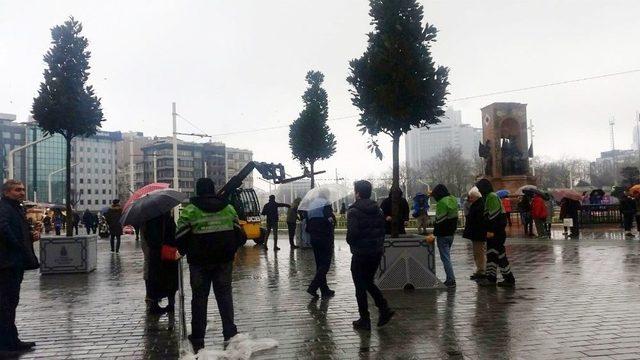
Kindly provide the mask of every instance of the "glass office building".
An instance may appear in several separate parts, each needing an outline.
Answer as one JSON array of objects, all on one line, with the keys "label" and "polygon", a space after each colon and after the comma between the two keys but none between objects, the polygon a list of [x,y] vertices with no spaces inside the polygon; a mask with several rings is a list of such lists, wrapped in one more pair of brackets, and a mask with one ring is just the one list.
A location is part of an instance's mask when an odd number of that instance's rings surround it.
[{"label": "glass office building", "polygon": [[[45,202],[49,202],[63,205],[65,196],[66,171],[62,170],[66,165],[66,141],[61,135],[57,134],[51,138],[30,147],[26,151],[26,158],[27,162],[26,167],[28,176],[24,180],[24,175],[22,180],[25,182],[27,190],[27,198],[32,201]],[[44,137],[43,132],[37,127],[35,123],[27,123],[29,142],[34,141]],[[51,200],[48,192],[49,186],[48,182],[50,174],[56,172],[51,177]]]}]

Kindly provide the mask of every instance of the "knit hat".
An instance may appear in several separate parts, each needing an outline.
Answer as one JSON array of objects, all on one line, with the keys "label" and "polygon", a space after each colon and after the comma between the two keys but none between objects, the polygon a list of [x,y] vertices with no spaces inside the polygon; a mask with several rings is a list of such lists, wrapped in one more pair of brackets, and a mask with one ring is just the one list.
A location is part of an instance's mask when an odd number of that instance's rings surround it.
[{"label": "knit hat", "polygon": [[196,195],[199,196],[210,195],[214,195],[215,193],[215,185],[213,181],[209,178],[201,178],[197,180],[196,185]]},{"label": "knit hat", "polygon": [[482,196],[482,195],[479,190],[476,186],[474,186],[469,190],[468,195],[470,197],[477,198],[481,198]]}]

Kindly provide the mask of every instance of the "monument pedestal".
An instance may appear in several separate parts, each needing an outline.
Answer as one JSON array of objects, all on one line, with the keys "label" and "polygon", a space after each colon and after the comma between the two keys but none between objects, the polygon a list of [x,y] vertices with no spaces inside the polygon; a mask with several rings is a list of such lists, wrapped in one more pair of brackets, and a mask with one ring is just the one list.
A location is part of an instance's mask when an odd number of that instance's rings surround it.
[{"label": "monument pedestal", "polygon": [[537,178],[533,176],[527,175],[513,175],[511,176],[506,176],[490,178],[490,180],[493,186],[495,191],[505,189],[509,191],[511,195],[515,195],[515,194],[519,188],[525,185],[537,185]]},{"label": "monument pedestal", "polygon": [[73,237],[59,236],[45,236],[40,239],[40,273],[45,274],[74,273],[87,273],[96,269],[97,263],[97,235],[78,235]]}]

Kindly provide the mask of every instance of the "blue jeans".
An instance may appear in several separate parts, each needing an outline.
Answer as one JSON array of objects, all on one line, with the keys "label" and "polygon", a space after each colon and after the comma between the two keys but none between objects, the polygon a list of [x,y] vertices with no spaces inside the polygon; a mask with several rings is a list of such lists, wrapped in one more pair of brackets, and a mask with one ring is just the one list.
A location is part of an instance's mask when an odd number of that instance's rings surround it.
[{"label": "blue jeans", "polygon": [[454,238],[453,234],[452,236],[437,236],[437,244],[440,256],[446,275],[446,281],[455,281],[455,277],[450,257],[450,249],[452,245]]}]

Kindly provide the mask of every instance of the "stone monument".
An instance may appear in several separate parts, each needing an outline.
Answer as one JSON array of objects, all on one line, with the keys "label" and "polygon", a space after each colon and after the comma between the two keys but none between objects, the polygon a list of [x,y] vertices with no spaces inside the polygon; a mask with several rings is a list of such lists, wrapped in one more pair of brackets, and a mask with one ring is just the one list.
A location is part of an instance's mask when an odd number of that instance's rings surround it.
[{"label": "stone monument", "polygon": [[483,140],[479,147],[479,154],[485,161],[484,176],[492,182],[495,190],[508,189],[513,195],[519,187],[530,184],[536,186],[536,179],[531,174],[529,159],[532,155],[532,148],[528,146],[526,104],[514,103],[493,103],[481,109],[482,115]]}]

